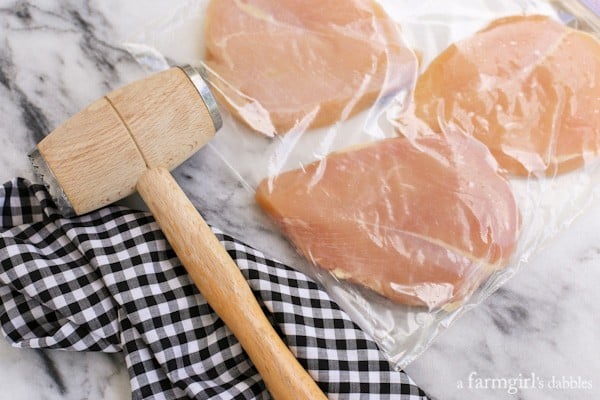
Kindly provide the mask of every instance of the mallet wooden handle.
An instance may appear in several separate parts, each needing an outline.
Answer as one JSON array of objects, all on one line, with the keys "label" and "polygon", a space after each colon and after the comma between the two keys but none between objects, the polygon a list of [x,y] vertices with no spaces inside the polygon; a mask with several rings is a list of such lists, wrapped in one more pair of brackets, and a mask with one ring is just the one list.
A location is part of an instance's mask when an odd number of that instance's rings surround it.
[{"label": "mallet wooden handle", "polygon": [[261,375],[274,399],[307,400],[327,399],[323,393],[280,338],[267,319],[239,269],[214,235],[204,220],[167,170],[163,168],[153,168],[147,170],[138,181],[137,190],[145,201],[165,235],[196,285],[211,306],[236,336]]},{"label": "mallet wooden handle", "polygon": [[239,340],[259,371],[272,395],[277,399],[325,399],[324,395],[278,336],[263,313],[240,271],[168,172],[184,161],[210,140],[220,125],[220,117],[212,96],[200,76],[190,67],[169,69],[118,89],[98,100],[65,122],[39,143],[31,158],[64,213],[83,214],[111,203],[139,190],[173,248],[202,294]]}]

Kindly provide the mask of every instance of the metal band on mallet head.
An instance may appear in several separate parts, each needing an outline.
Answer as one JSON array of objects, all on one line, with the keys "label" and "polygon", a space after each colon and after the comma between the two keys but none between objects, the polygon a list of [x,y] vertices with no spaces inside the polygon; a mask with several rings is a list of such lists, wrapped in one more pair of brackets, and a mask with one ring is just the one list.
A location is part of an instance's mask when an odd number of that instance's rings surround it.
[{"label": "metal band on mallet head", "polygon": [[[207,142],[222,125],[222,119],[215,99],[200,73],[193,67],[188,65],[167,70],[119,89],[105,96],[74,116],[40,142],[29,156],[37,176],[49,191],[61,213],[67,217],[87,212],[125,197],[134,192],[137,179],[146,167],[164,167],[171,170],[190,156]],[[103,164],[102,169],[97,165],[96,160]]]}]

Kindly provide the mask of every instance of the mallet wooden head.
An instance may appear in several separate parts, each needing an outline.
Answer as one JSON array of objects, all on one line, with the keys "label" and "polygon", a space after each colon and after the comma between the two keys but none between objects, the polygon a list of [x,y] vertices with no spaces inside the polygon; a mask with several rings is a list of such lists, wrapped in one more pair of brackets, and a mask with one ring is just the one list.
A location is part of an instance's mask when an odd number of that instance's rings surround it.
[{"label": "mallet wooden head", "polygon": [[221,119],[213,96],[196,70],[187,66],[167,70],[113,91],[90,105],[56,129],[40,142],[30,156],[38,173],[54,198],[62,213],[68,215],[80,215],[112,203],[133,193],[140,178],[147,169],[160,167],[171,170],[183,162],[210,140],[221,125]]}]

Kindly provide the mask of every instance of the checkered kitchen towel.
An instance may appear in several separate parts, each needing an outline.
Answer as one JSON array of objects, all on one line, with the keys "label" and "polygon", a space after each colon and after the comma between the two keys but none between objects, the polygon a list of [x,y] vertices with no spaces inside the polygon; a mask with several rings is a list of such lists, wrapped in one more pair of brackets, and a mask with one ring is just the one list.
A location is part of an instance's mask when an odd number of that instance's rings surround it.
[{"label": "checkered kitchen towel", "polygon": [[[65,219],[60,216],[44,187],[17,178],[1,187],[2,223],[0,230],[0,323],[3,334],[14,346],[26,348],[52,348],[83,351],[124,352],[130,376],[134,399],[265,399],[269,396],[259,375],[232,334],[211,309],[195,287],[149,214],[114,206],[72,219]],[[306,276],[267,258],[261,253],[217,231],[220,240],[238,264],[271,321],[300,361],[330,398],[351,399],[426,399],[425,395],[405,373],[392,370],[372,340],[349,319],[319,286]]]}]

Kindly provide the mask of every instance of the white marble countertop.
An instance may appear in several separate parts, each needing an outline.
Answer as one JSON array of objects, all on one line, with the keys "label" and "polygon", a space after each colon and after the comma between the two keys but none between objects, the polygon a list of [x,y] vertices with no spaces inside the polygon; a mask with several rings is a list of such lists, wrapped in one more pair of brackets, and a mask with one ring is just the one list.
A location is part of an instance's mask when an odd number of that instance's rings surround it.
[{"label": "white marble countertop", "polygon": [[[567,230],[561,233],[524,269],[483,304],[460,318],[417,360],[405,370],[433,398],[442,400],[467,399],[589,399],[600,398],[600,270],[600,204],[596,204]],[[18,1],[2,0],[0,6],[0,180],[4,182],[16,176],[33,179],[26,155],[41,137],[86,105],[106,92],[146,75],[119,46],[140,23],[159,17],[172,2],[156,0],[142,2],[110,0],[66,0]],[[0,339],[0,399],[130,399],[129,382],[122,357],[117,355],[12,349],[4,339]],[[247,228],[244,220],[262,221],[263,216],[239,197],[239,183],[220,167],[211,152],[203,150],[175,171],[175,176],[208,220],[233,236]],[[254,245],[263,250],[271,246],[287,246],[283,240],[268,229],[256,229]],[[514,390],[492,388],[503,379],[514,384]]]}]

